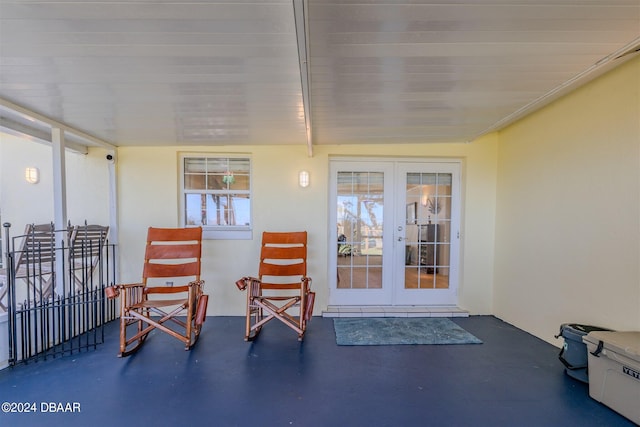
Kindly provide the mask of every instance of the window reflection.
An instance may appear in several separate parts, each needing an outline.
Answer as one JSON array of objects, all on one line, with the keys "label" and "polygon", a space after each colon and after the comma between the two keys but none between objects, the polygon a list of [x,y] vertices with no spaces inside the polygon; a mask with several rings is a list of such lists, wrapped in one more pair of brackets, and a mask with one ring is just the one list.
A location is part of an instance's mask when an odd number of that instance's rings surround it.
[{"label": "window reflection", "polygon": [[383,185],[384,175],[380,172],[338,172],[337,214],[337,238],[336,243],[338,247],[338,288],[367,289],[382,287],[383,211],[384,198],[383,193]]},{"label": "window reflection", "polygon": [[221,227],[234,226],[250,227],[251,223],[250,180],[250,160],[246,158],[204,157],[184,157],[184,203],[185,225]]}]

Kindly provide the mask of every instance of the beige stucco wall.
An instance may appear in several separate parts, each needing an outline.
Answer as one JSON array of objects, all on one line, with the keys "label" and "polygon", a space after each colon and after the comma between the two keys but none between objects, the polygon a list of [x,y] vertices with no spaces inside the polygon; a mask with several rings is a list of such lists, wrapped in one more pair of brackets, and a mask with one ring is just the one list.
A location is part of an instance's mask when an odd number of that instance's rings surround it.
[{"label": "beige stucco wall", "polygon": [[499,133],[494,304],[494,314],[515,325],[558,345],[553,336],[563,322],[591,324],[622,330],[640,328],[640,59],[635,59]]},{"label": "beige stucco wall", "polygon": [[[0,213],[2,217],[2,222],[12,223],[11,234],[22,234],[27,223],[47,223],[53,221],[53,193],[51,148],[43,144],[28,141],[0,132]],[[40,169],[40,182],[36,184],[29,184],[24,177],[26,167],[36,167]]]},{"label": "beige stucco wall", "polygon": [[[203,276],[210,294],[209,315],[240,315],[244,314],[245,294],[238,291],[234,285],[235,280],[245,275],[256,274],[261,231],[269,230],[278,231],[306,229],[309,233],[309,273],[313,279],[313,288],[317,292],[316,315],[326,308],[328,297],[328,176],[330,156],[411,156],[427,158],[454,157],[464,159],[463,182],[464,189],[462,262],[463,267],[459,292],[460,305],[475,314],[490,314],[492,309],[492,282],[497,140],[495,134],[470,144],[427,144],[344,146],[314,146],[314,157],[309,157],[305,146],[191,147],[187,150],[180,147],[143,147],[118,149],[118,171],[121,273],[123,281],[137,280],[140,275],[147,226],[178,226],[178,154],[182,151],[216,153],[248,153],[252,156],[254,227],[253,240],[210,240],[205,242],[203,250],[204,261]],[[311,174],[311,185],[305,189],[297,187],[297,174],[303,168]]]},{"label": "beige stucco wall", "polygon": [[[51,145],[31,141],[0,132],[0,212],[3,222],[11,223],[11,235],[21,235],[27,223],[48,223],[53,221],[53,166]],[[66,152],[67,211],[68,219],[75,225],[84,224],[85,220],[91,224],[109,224],[109,187],[107,163],[105,159],[106,151],[100,148],[91,148],[88,154],[81,154],[70,151]],[[28,184],[24,177],[26,167],[37,167],[40,171],[40,182],[36,184]]]}]

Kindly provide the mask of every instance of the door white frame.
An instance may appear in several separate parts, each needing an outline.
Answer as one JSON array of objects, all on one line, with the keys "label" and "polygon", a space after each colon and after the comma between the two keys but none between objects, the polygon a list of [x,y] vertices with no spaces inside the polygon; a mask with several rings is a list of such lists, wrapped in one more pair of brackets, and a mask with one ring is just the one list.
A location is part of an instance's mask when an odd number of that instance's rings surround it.
[{"label": "door white frame", "polygon": [[[460,249],[459,234],[460,228],[462,159],[412,158],[344,158],[336,157],[329,160],[329,227],[328,232],[329,252],[328,257],[329,305],[379,305],[383,306],[404,305],[456,305],[460,265]],[[415,167],[418,172],[428,169],[433,172],[446,171],[453,171],[451,248],[450,287],[446,293],[431,289],[429,294],[421,295],[417,292],[404,289],[404,230],[398,230],[400,222],[404,221],[406,213],[406,192],[398,190],[406,185],[399,176],[407,167]],[[337,268],[338,248],[336,244],[337,216],[337,175],[339,171],[360,172],[384,172],[383,240],[382,289],[337,289]]]},{"label": "door white frame", "polygon": [[[396,213],[395,218],[399,235],[393,240],[396,245],[394,249],[394,282],[393,305],[457,305],[459,267],[460,259],[460,232],[461,162],[443,161],[439,162],[427,161],[417,162],[400,162],[396,163],[395,187]],[[448,247],[449,252],[445,254],[441,253],[447,261],[445,265],[436,270],[447,270],[448,288],[414,289],[405,287],[405,281],[406,215],[406,189],[408,173],[438,174],[451,175],[451,195],[450,220],[448,233],[442,233],[442,250]],[[440,225],[441,231],[445,228]]]},{"label": "door white frame", "polygon": [[383,248],[392,247],[393,243],[393,233],[392,229],[393,223],[388,221],[387,218],[391,219],[393,215],[393,199],[386,203],[386,197],[391,197],[393,193],[392,180],[386,178],[393,175],[393,163],[377,160],[368,161],[338,160],[330,159],[330,181],[329,238],[329,277],[330,284],[329,305],[387,305],[392,298],[393,258],[389,253],[382,256],[382,289],[338,289],[337,284],[337,272],[338,246],[331,242],[336,242],[337,218],[337,175],[339,171],[358,172],[380,172],[384,174],[383,190],[385,195],[385,202],[383,206],[383,235],[382,244]]}]

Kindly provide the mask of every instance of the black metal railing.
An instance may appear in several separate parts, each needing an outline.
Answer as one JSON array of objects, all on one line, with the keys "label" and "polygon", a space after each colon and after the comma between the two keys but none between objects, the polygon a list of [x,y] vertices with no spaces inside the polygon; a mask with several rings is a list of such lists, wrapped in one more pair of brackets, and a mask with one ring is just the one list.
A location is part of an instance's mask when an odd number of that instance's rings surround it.
[{"label": "black metal railing", "polygon": [[0,312],[3,308],[8,312],[9,342],[9,365],[33,361],[89,350],[104,342],[104,325],[118,316],[117,301],[106,299],[104,289],[113,283],[116,273],[116,247],[107,241],[108,227],[89,225],[70,227],[64,230],[55,230],[52,224],[28,225],[24,235],[10,237],[10,224],[4,224],[5,258],[4,280],[6,288],[0,288]]}]

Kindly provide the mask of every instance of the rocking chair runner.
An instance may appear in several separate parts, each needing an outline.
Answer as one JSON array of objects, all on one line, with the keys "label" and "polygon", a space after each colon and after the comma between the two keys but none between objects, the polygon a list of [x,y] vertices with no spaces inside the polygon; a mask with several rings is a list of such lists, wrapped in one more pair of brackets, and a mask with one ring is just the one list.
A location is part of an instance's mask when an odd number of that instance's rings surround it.
[{"label": "rocking chair runner", "polygon": [[[116,285],[106,289],[107,298],[121,297],[120,340],[120,357],[129,355],[138,350],[153,329],[157,329],[172,336],[185,344],[185,350],[189,350],[198,340],[202,325],[206,318],[208,295],[202,294],[204,281],[200,280],[202,228],[157,228],[149,227],[148,232],[142,283]],[[184,279],[189,277],[193,279],[183,286],[149,286],[150,279],[158,279],[166,284],[166,279]],[[170,328],[164,324],[170,321],[178,327]],[[167,295],[173,295],[175,299],[167,299]]]},{"label": "rocking chair runner", "polygon": [[262,244],[259,269],[259,277],[244,277],[236,282],[236,286],[241,290],[247,290],[247,304],[245,341],[250,341],[256,338],[260,332],[263,325],[271,320],[276,319],[282,322],[297,333],[300,341],[304,338],[307,323],[312,317],[315,293],[310,291],[311,278],[307,277],[307,231],[283,233],[264,232],[262,236]]}]

